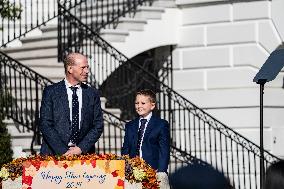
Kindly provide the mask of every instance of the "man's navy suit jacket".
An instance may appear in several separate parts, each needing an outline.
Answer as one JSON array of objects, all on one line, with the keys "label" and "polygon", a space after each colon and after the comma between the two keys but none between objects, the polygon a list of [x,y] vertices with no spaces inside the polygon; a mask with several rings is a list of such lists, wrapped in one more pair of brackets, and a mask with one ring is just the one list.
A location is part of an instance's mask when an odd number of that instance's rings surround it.
[{"label": "man's navy suit jacket", "polygon": [[[40,123],[39,128],[42,134],[43,138],[40,153],[43,155],[61,155],[67,152],[71,134],[71,130],[70,111],[69,107],[67,91],[64,79],[62,81],[46,87],[44,90],[41,104],[40,113]],[[87,153],[92,147],[99,138],[103,130],[103,122],[100,98],[99,94],[97,90],[85,84],[81,84],[82,92],[82,107],[81,112],[80,133],[77,146],[81,149],[82,153]]]},{"label": "man's navy suit jacket", "polygon": [[[142,145],[142,157],[151,167],[155,169],[159,172],[167,172],[169,162],[170,154],[170,137],[169,126],[168,122],[164,120],[154,116],[153,115],[150,119],[145,131],[143,140]],[[126,128],[123,147],[122,150],[122,155],[128,155],[132,158],[136,156],[136,152],[138,136],[139,122],[139,117],[126,124],[125,128]]]}]

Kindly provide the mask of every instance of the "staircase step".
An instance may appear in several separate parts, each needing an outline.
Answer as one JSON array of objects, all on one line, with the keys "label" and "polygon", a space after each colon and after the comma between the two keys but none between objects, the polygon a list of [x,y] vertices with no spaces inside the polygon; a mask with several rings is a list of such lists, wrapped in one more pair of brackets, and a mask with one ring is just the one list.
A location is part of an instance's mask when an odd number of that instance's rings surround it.
[{"label": "staircase step", "polygon": [[44,35],[38,36],[29,37],[21,39],[21,42],[24,43],[30,42],[41,41],[45,41],[55,39],[59,38],[58,37],[57,35],[55,36],[54,37],[55,33],[54,31],[52,34],[53,35],[47,35],[47,36],[43,34]]},{"label": "staircase step", "polygon": [[29,50],[25,51],[15,52],[8,53],[9,55],[10,56],[15,59],[20,61],[22,60],[35,59],[39,59],[50,58],[57,57],[58,50],[56,49],[58,48],[53,48],[49,49],[45,49]]},{"label": "staircase step", "polygon": [[[38,50],[40,49],[38,48],[47,50],[52,49],[57,49],[57,43],[55,45],[54,42],[51,44],[46,44],[45,42],[41,42],[39,43],[37,44],[39,45],[29,44],[30,45],[24,44],[20,47],[12,47],[4,49],[3,51],[8,54],[11,53],[16,53],[26,51],[31,51]],[[57,42],[57,40],[55,41]]]},{"label": "staircase step", "polygon": [[[81,15],[77,14],[82,20],[82,18],[91,17],[100,17],[104,15],[106,16],[108,14],[114,11],[116,14],[118,11],[118,9],[121,11],[123,10],[123,6],[121,4],[119,7],[117,6],[116,5],[115,10],[111,7],[104,6],[102,10],[101,6],[99,10],[93,9],[92,11],[91,6],[91,4],[87,9],[83,9],[81,13]],[[93,6],[94,8],[94,5]]]},{"label": "staircase step", "polygon": [[57,48],[58,46],[58,40],[57,38],[51,39],[50,38],[45,40],[31,41],[27,41],[23,42],[21,48],[25,49],[40,48]]},{"label": "staircase step", "polygon": [[138,10],[135,16],[136,18],[153,19],[161,19],[162,15],[165,11],[165,9],[163,8],[156,7],[140,6],[142,7],[138,7]]},{"label": "staircase step", "polygon": [[44,76],[53,77],[64,78],[65,76],[64,68],[63,66],[61,67],[33,67],[34,70],[38,73]]},{"label": "staircase step", "polygon": [[39,59],[27,60],[23,60],[20,62],[24,65],[28,66],[33,69],[37,68],[38,67],[42,67],[42,68],[46,67],[49,68],[47,67],[58,68],[64,68],[64,66],[62,62],[58,62],[58,59],[56,58],[48,58],[44,59]]},{"label": "staircase step", "polygon": [[105,39],[106,41],[115,42],[124,42],[126,37],[129,35],[129,31],[125,30],[111,29],[102,29],[100,33],[101,33],[101,37]]},{"label": "staircase step", "polygon": [[11,119],[7,119],[3,121],[5,122],[3,123],[6,123],[7,127],[9,133],[13,135],[18,135],[19,133],[28,132],[32,132],[30,131],[25,127],[21,125],[16,122],[15,122]]},{"label": "staircase step", "polygon": [[49,26],[44,26],[40,27],[40,30],[44,33],[55,31],[59,30],[57,28],[59,27],[56,25],[47,25]]},{"label": "staircase step", "polygon": [[145,24],[147,24],[147,20],[146,19],[132,18],[121,18],[119,21],[119,25],[118,23],[117,29],[126,30],[143,31],[144,29]]},{"label": "staircase step", "polygon": [[24,147],[29,148],[31,144],[33,136],[33,133],[22,133],[18,135],[11,135],[12,147],[16,146],[20,146],[24,148]]},{"label": "staircase step", "polygon": [[155,7],[160,7],[169,8],[173,8],[177,7],[177,6],[174,0],[157,0],[153,2],[152,6]]},{"label": "staircase step", "polygon": [[[78,10],[82,11],[86,11],[86,10],[88,11],[92,9],[94,7],[99,7],[99,9],[107,7],[118,6],[118,5],[122,6],[123,0],[111,0],[113,1],[108,0],[104,0],[102,1],[98,1],[95,3],[88,3],[87,6],[83,6],[79,8],[81,9]],[[86,5],[85,3],[84,5]]]}]

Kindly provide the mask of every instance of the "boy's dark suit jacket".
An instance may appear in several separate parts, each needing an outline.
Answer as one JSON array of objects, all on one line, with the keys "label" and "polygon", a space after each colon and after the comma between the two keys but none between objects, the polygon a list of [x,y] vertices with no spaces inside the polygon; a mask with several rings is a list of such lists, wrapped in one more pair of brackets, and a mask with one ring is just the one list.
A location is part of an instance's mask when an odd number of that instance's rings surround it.
[{"label": "boy's dark suit jacket", "polygon": [[[61,155],[65,153],[68,149],[68,144],[70,139],[71,131],[70,111],[69,108],[68,97],[65,82],[63,79],[62,81],[46,87],[44,90],[41,104],[40,115],[40,123],[39,127],[43,137],[40,153],[43,155]],[[97,90],[85,84],[81,84],[82,92],[82,106],[81,113],[80,134],[77,146],[82,150],[82,153],[87,153],[99,138],[103,130],[103,123],[101,106],[100,97]]]},{"label": "boy's dark suit jacket", "polygon": [[[168,122],[153,115],[149,121],[145,131],[143,140],[142,145],[142,157],[151,167],[155,169],[159,172],[167,172],[169,162],[170,154],[170,137],[169,126]],[[125,128],[126,128],[123,147],[122,148],[122,155],[128,155],[132,158],[136,156],[137,140],[138,136],[139,118],[135,118],[137,119],[131,121],[126,124]]]}]

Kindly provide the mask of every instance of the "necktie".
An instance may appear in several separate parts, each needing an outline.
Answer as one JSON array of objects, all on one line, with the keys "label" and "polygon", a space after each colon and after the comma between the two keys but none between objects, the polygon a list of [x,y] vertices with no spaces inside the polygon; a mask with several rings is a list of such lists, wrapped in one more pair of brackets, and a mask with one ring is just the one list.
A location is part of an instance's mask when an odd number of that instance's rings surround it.
[{"label": "necktie", "polygon": [[72,96],[72,123],[71,121],[72,130],[70,140],[73,144],[77,144],[76,143],[78,139],[79,133],[79,104],[78,97],[76,93],[76,92],[78,88],[76,87],[70,87],[73,93]]},{"label": "necktie", "polygon": [[141,119],[140,122],[141,124],[138,131],[138,138],[137,142],[138,140],[137,144],[136,153],[139,157],[140,153],[140,147],[142,140],[143,135],[143,131],[144,131],[147,120],[148,119]]}]

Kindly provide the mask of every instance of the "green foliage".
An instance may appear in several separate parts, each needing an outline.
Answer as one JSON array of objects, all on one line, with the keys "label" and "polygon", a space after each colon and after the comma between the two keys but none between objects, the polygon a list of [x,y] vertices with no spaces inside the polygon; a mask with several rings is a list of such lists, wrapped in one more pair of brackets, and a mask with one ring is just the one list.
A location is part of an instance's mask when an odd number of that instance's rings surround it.
[{"label": "green foliage", "polygon": [[22,10],[20,5],[17,5],[13,3],[10,3],[9,0],[0,0],[0,16],[3,18],[20,18],[21,12]]},{"label": "green foliage", "polygon": [[0,87],[0,167],[2,167],[2,165],[11,161],[12,159],[13,152],[11,148],[11,138],[9,133],[8,132],[6,125],[3,121],[5,118],[5,114],[4,107],[8,99],[9,102],[10,100],[9,96],[7,93],[3,93],[3,89],[2,91]]}]

